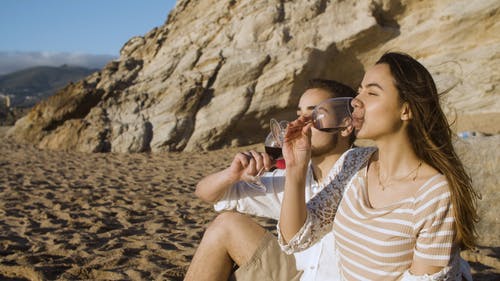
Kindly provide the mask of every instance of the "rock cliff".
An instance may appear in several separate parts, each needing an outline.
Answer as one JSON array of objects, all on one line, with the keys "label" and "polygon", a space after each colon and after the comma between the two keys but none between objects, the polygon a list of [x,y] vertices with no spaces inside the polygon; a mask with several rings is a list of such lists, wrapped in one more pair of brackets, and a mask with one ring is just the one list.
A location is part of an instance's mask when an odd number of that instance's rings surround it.
[{"label": "rock cliff", "polygon": [[262,141],[270,117],[293,118],[296,104],[307,80],[314,77],[338,79],[356,87],[362,77],[364,68],[372,64],[385,51],[404,51],[416,57],[432,71],[440,90],[449,92],[444,99],[449,116],[499,113],[500,109],[499,90],[500,2],[496,0],[445,0],[441,1],[355,0],[332,1],[320,0],[285,1],[281,0],[201,1],[179,0],[163,26],[154,29],[142,37],[131,38],[122,48],[120,58],[79,82],[68,86],[53,96],[35,106],[29,114],[18,121],[9,134],[19,140],[37,143],[41,148],[62,149],[95,152],[189,151],[250,144]]}]

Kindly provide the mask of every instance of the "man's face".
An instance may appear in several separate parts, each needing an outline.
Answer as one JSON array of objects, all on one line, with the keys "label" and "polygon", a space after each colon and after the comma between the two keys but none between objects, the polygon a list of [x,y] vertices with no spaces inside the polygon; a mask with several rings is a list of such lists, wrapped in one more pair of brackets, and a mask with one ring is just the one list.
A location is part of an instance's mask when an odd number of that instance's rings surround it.
[{"label": "man's face", "polygon": [[[310,117],[315,106],[326,100],[335,97],[327,91],[322,89],[315,88],[306,90],[299,100],[299,104],[297,110],[297,116],[306,116]],[[337,134],[328,133],[322,132],[312,127],[312,136],[311,141],[312,145],[312,149],[311,153],[313,157],[316,156],[320,156],[334,149],[337,143]]]}]

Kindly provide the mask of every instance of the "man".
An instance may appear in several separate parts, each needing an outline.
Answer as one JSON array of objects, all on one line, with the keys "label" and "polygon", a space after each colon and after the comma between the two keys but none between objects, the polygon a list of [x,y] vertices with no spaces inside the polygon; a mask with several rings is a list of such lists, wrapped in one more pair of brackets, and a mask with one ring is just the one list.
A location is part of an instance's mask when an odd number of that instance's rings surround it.
[{"label": "man", "polygon": [[[217,211],[231,211],[221,213],[208,227],[188,269],[185,280],[229,280],[235,262],[239,267],[231,278],[237,280],[339,280],[333,250],[334,238],[330,233],[308,249],[293,255],[287,255],[282,252],[275,236],[259,225],[246,214],[278,219],[282,201],[285,178],[285,171],[277,169],[264,174],[260,179],[266,187],[266,192],[261,191],[250,183],[253,177],[263,168],[270,170],[272,161],[267,154],[251,151],[237,154],[228,168],[203,178],[197,185],[196,194],[202,200],[212,203]],[[306,202],[310,199],[335,177],[341,168],[334,166],[344,152],[352,146],[354,139],[353,135],[345,130],[338,133],[326,133],[312,128],[312,147],[311,160],[306,183]],[[316,105],[328,99],[338,97],[354,97],[356,93],[350,87],[334,81],[314,79],[300,98],[297,112],[297,116],[309,116]]]}]

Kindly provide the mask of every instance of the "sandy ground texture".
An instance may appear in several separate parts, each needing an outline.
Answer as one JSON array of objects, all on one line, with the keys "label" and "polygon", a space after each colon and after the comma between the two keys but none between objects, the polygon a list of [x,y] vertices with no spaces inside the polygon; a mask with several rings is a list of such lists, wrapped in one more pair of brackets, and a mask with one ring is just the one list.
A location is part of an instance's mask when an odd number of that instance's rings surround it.
[{"label": "sandy ground texture", "polygon": [[[57,151],[41,151],[30,145],[14,143],[0,136],[0,280],[182,280],[186,269],[206,226],[216,215],[211,206],[196,199],[193,193],[196,182],[203,176],[226,167],[236,152],[246,148],[238,148],[198,153],[116,154],[91,154]],[[476,280],[500,280],[499,247],[484,247],[475,252],[462,253],[471,262]],[[270,230],[273,226],[271,221],[262,221]],[[6,129],[1,128],[0,135]]]},{"label": "sandy ground texture", "polygon": [[216,216],[211,206],[196,199],[193,193],[195,185],[202,176],[223,168],[231,161],[236,149],[198,153],[118,154],[89,154],[55,151],[41,151],[29,145],[16,144],[0,138],[0,280],[182,280],[190,260],[206,226]]}]

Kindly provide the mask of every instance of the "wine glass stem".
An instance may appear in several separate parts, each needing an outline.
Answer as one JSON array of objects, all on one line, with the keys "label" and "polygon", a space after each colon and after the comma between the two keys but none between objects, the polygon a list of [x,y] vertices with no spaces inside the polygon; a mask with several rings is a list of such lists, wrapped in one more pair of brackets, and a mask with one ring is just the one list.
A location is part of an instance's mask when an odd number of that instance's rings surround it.
[{"label": "wine glass stem", "polygon": [[256,177],[260,177],[262,174],[264,170],[264,167],[262,167],[258,172],[256,176]]}]

